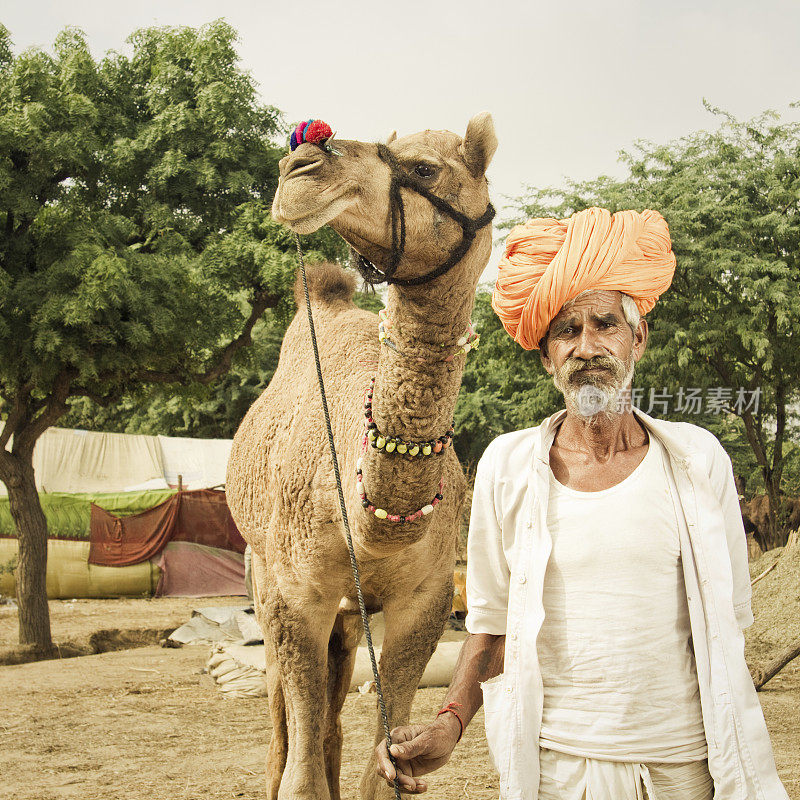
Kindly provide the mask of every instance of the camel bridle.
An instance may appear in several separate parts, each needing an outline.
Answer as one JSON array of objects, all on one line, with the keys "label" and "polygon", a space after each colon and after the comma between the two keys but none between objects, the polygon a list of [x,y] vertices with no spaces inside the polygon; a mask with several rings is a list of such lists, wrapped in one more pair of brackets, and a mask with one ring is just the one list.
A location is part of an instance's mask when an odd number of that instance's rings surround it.
[{"label": "camel bridle", "polygon": [[[391,174],[389,192],[392,238],[392,245],[389,263],[385,269],[381,270],[355,250],[355,265],[366,282],[373,285],[384,283],[407,287],[425,284],[445,274],[466,255],[473,242],[478,231],[490,224],[496,213],[490,202],[480,217],[473,219],[459,211],[442,198],[434,194],[403,169],[395,156],[385,144],[377,144],[378,156],[389,168]],[[438,211],[454,220],[462,229],[462,239],[452,248],[446,261],[423,275],[409,278],[394,278],[395,273],[405,252],[406,238],[405,208],[401,191],[404,187],[423,197]]]}]

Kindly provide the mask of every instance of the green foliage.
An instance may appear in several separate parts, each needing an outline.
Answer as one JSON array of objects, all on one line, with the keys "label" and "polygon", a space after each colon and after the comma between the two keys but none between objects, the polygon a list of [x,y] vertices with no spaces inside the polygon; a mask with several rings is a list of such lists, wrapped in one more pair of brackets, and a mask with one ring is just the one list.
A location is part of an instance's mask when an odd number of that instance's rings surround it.
[{"label": "green foliage", "polygon": [[354,303],[360,308],[377,314],[385,305],[380,295],[375,290],[370,289],[362,292],[356,292],[354,299]]},{"label": "green foliage", "polygon": [[286,324],[284,316],[276,309],[265,312],[264,317],[254,328],[251,346],[238,352],[230,370],[212,385],[204,386],[197,383],[185,386],[165,387],[143,385],[139,390],[128,393],[118,402],[103,408],[87,398],[78,398],[72,401],[70,410],[60,423],[64,426],[94,430],[156,435],[189,436],[204,438],[231,438],[246,412],[270,380],[275,370]]},{"label": "green foliage", "polygon": [[6,416],[16,404],[27,423],[66,383],[68,395],[114,398],[150,379],[188,382],[218,362],[223,346],[245,328],[252,306],[278,305],[292,283],[292,274],[265,206],[276,186],[278,151],[271,141],[281,128],[279,112],[258,102],[253,79],[239,67],[233,29],[221,21],[193,30],[188,28],[144,29],[131,36],[132,55],[112,53],[95,63],[81,31],[69,28],[58,36],[52,55],[35,48],[11,57],[7,30],[0,37],[0,221],[5,234],[0,241],[0,391]]},{"label": "green foliage", "polygon": [[7,574],[14,575],[18,565],[18,557],[19,556],[15,555],[6,562],[0,562],[0,575]]}]

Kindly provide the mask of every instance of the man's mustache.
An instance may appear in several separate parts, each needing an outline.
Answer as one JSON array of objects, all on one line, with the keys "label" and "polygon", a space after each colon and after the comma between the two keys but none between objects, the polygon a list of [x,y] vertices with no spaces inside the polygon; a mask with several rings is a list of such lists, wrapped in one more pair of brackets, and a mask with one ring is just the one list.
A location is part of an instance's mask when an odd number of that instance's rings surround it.
[{"label": "man's mustache", "polygon": [[568,359],[564,366],[568,379],[578,373],[595,369],[601,369],[609,371],[613,371],[620,366],[624,366],[620,360],[615,360],[609,357],[596,357],[588,360],[576,359]]}]

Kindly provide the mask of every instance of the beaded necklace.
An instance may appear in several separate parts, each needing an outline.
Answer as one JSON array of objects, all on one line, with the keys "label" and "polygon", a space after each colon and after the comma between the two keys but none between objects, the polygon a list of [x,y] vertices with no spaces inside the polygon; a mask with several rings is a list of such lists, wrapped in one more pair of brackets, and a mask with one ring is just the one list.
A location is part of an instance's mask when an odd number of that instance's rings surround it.
[{"label": "beaded necklace", "polygon": [[356,476],[357,486],[357,490],[361,499],[362,506],[379,519],[383,519],[393,522],[402,523],[413,522],[428,514],[432,513],[435,507],[440,503],[443,498],[442,492],[444,484],[444,479],[440,478],[438,491],[430,503],[426,505],[409,515],[405,515],[389,514],[385,509],[377,508],[368,500],[363,480],[362,465],[362,460],[360,457],[357,462]]},{"label": "beaded necklace", "polygon": [[405,441],[398,437],[384,435],[380,433],[372,417],[372,399],[374,391],[375,378],[373,377],[365,397],[364,407],[365,411],[365,432],[362,445],[365,449],[368,441],[373,448],[390,453],[407,454],[413,457],[420,455],[424,457],[442,453],[451,445],[454,433],[454,422],[446,434],[435,440],[423,442],[411,442]]}]

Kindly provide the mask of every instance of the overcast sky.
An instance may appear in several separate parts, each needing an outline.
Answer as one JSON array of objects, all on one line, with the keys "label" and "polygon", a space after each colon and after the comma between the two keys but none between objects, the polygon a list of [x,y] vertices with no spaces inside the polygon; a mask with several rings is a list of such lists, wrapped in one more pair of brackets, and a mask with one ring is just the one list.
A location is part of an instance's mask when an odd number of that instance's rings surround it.
[{"label": "overcast sky", "polygon": [[102,0],[17,0],[0,18],[10,30],[16,51],[32,45],[50,48],[56,33],[68,24],[84,29],[95,57],[110,49],[125,49],[124,40],[136,28],[153,25],[201,25],[222,16],[239,31],[242,62],[258,81],[264,101],[281,108],[289,121],[313,117],[324,119],[343,137],[375,141],[396,129],[400,135],[429,127],[463,132],[470,116],[486,109],[493,114],[500,144],[489,174],[494,202],[503,215],[504,196],[520,196],[526,184],[555,185],[566,176],[581,179],[620,171],[616,154],[640,137],[661,143],[715,123],[702,106],[703,98],[743,118],[772,107],[786,113],[789,103],[800,99],[800,4],[796,0],[654,1],[615,0],[523,1],[486,0],[371,2],[332,0],[307,2],[232,0],[141,0],[125,3]]}]

